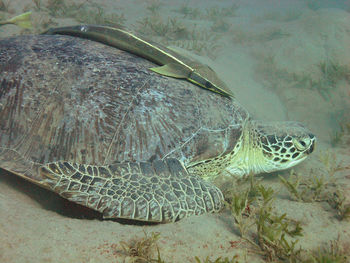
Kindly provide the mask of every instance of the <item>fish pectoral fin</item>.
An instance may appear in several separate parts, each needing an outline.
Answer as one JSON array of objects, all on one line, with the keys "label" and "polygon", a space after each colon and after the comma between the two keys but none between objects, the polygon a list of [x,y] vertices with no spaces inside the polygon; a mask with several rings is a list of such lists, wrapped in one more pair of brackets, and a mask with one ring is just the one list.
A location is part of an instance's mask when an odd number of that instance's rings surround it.
[{"label": "fish pectoral fin", "polygon": [[178,65],[174,63],[169,63],[171,64],[166,64],[162,66],[149,68],[153,71],[161,75],[167,76],[170,77],[184,79],[188,78],[189,74],[191,73],[190,70],[187,69],[180,65]]}]

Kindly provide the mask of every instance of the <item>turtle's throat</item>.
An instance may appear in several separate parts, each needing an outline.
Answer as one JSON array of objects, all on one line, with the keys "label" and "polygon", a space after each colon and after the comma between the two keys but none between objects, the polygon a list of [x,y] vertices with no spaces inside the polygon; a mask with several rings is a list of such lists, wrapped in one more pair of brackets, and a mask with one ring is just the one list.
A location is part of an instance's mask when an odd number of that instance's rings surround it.
[{"label": "turtle's throat", "polygon": [[233,157],[230,165],[225,169],[230,173],[236,176],[241,177],[252,174],[256,174],[260,173],[265,172],[264,165],[265,159],[261,150],[259,138],[258,134],[254,131],[253,124],[249,121],[244,125],[243,132],[241,138],[241,145],[237,152]]}]

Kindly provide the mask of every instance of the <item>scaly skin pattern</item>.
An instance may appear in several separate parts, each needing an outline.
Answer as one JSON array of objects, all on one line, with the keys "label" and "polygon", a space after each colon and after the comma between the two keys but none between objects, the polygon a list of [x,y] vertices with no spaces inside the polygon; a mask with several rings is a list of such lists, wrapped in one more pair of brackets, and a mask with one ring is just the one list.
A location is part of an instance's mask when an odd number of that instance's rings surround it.
[{"label": "scaly skin pattern", "polygon": [[63,162],[50,163],[40,169],[42,183],[69,200],[91,208],[102,213],[105,218],[123,218],[153,222],[173,222],[189,216],[210,212],[218,212],[221,208],[223,197],[219,189],[193,175],[189,175],[184,167],[175,159],[169,158],[164,161],[144,162],[135,163],[131,162],[119,163],[103,166],[94,166]]},{"label": "scaly skin pattern", "polygon": [[[115,163],[152,163],[160,159],[167,164],[168,158],[177,160],[177,166],[187,166],[229,152],[234,148],[241,133],[241,123],[248,118],[248,114],[236,101],[202,89],[186,81],[161,76],[149,70],[154,64],[131,54],[92,41],[66,36],[21,36],[0,40],[0,167],[60,194],[75,201],[83,191],[67,184],[67,178],[71,178],[72,173],[57,173],[47,168],[50,163],[58,164],[66,162],[75,165],[88,165],[106,167]],[[144,220],[174,221],[186,214],[197,214],[217,211],[221,205],[222,199],[219,195],[209,197],[215,202],[209,207],[209,201],[204,205],[204,195],[217,190],[214,186],[207,184],[207,188],[201,190],[205,192],[192,195],[196,188],[192,186],[192,191],[187,192],[186,187],[181,188],[182,196],[169,207],[185,207],[180,203],[188,197],[197,199],[197,210],[187,203],[188,209],[184,214],[182,209],[170,213],[167,204],[160,204],[158,208],[168,215],[144,214],[136,217],[124,212],[107,212],[113,208],[94,202],[90,207],[104,213],[108,217],[126,217]],[[85,195],[85,201],[78,201],[88,206],[91,195]],[[193,175],[198,184],[206,185],[201,179]],[[127,175],[120,173],[110,174],[115,177]],[[117,199],[115,195],[109,195],[111,202]],[[104,195],[96,191],[96,195],[101,199]],[[182,178],[189,178],[186,170]],[[69,189],[76,189],[75,197]],[[172,180],[166,182],[171,186]]]}]

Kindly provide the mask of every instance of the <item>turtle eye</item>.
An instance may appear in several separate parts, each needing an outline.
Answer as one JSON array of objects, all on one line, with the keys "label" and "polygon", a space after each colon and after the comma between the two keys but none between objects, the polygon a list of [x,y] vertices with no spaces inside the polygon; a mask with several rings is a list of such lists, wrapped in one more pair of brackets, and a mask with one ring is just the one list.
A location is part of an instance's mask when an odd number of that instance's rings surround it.
[{"label": "turtle eye", "polygon": [[299,151],[303,151],[305,150],[310,146],[311,142],[310,138],[300,139],[299,140],[294,138],[293,137],[293,142],[295,146]]}]

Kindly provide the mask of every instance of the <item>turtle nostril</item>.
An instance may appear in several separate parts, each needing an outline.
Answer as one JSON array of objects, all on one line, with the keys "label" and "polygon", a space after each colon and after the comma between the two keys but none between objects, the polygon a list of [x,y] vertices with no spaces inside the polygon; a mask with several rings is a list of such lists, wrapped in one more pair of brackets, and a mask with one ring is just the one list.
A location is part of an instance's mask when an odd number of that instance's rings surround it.
[{"label": "turtle nostril", "polygon": [[315,137],[316,136],[311,133],[308,134],[311,140],[313,140]]},{"label": "turtle nostril", "polygon": [[311,154],[314,150],[315,145],[315,141],[313,140],[308,150],[307,149],[307,154]]}]

